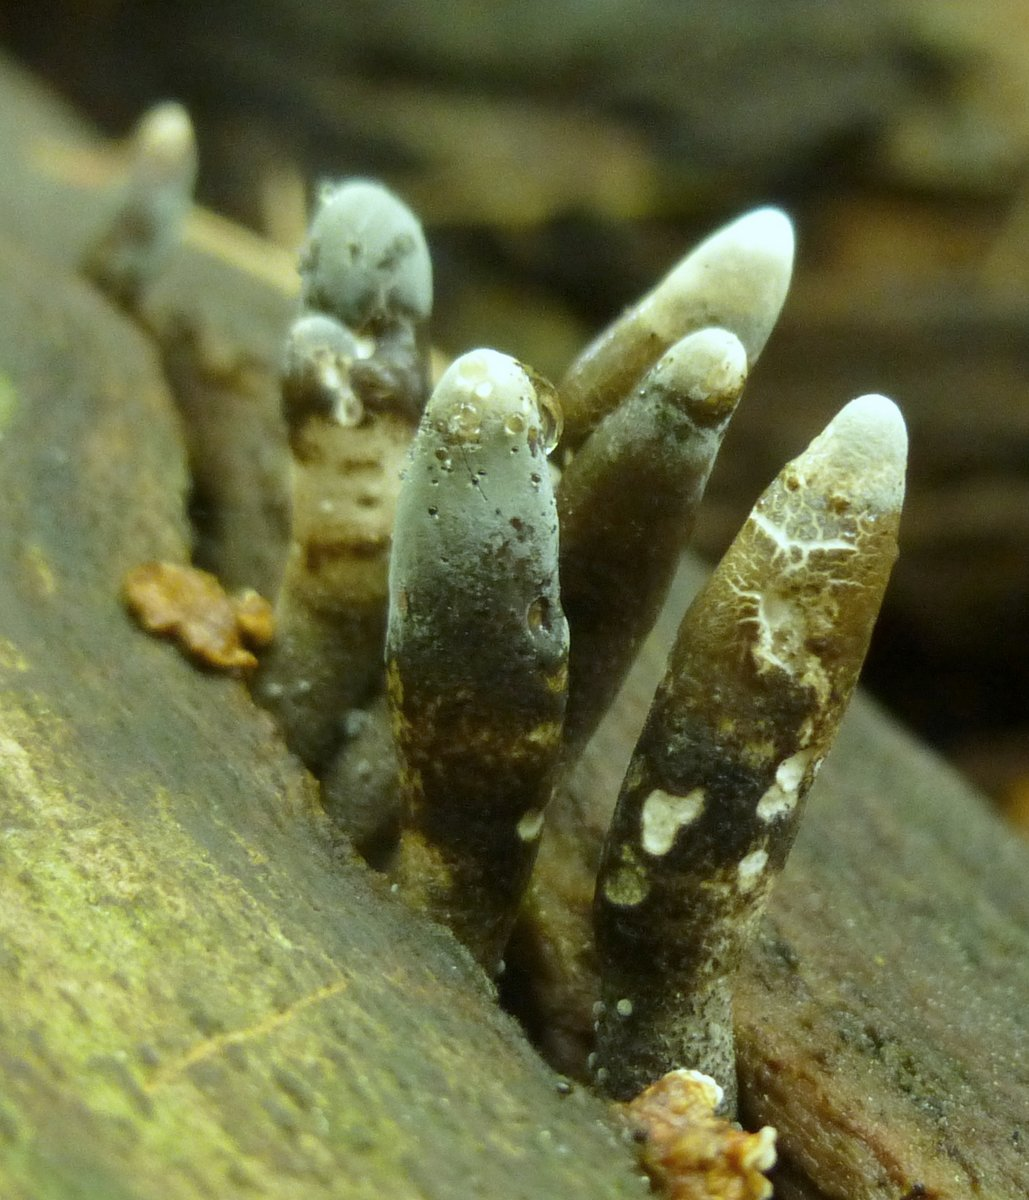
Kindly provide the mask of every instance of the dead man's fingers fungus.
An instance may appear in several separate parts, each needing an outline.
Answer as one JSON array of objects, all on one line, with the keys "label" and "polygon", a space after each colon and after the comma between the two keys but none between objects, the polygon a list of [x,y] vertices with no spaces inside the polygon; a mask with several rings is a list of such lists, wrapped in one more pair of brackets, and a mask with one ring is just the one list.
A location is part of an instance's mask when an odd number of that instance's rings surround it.
[{"label": "dead man's fingers fungus", "polygon": [[431,397],[413,445],[399,499],[390,570],[390,602],[386,651],[388,683],[404,805],[401,839],[390,871],[402,895],[449,926],[489,972],[497,968],[535,857],[559,748],[566,689],[568,636],[558,590],[557,516],[547,459],[553,436],[549,399],[519,363],[493,350],[475,350],[453,362]]},{"label": "dead man's fingers fungus", "polygon": [[420,223],[407,206],[378,182],[357,179],[324,188],[300,257],[301,303],[305,309],[329,314],[355,331],[370,329],[379,322],[396,319],[427,320],[432,308],[432,273],[429,253]]},{"label": "dead man's fingers fungus", "polygon": [[160,271],[180,237],[186,219],[192,207],[198,162],[193,126],[186,110],[179,104],[170,102],[156,105],[142,117],[131,138],[129,171],[110,221],[83,261],[82,271],[115,300],[129,308],[137,303],[144,288]]},{"label": "dead man's fingers fungus", "polygon": [[565,444],[573,450],[627,394],[638,379],[671,345],[690,332],[711,325],[732,331],[745,347],[750,367],[755,363],[779,315],[790,283],[794,251],[793,227],[788,217],[778,209],[764,208],[747,213],[714,233],[688,254],[653,289],[615,321],[573,362],[560,387],[565,419]]},{"label": "dead man's fingers fungus", "polygon": [[368,701],[381,685],[382,641],[386,618],[388,558],[401,466],[425,398],[429,370],[424,329],[432,299],[431,263],[418,220],[390,191],[370,181],[353,181],[325,190],[301,256],[302,311],[289,332],[283,370],[283,402],[292,454],[292,538],[276,611],[277,636],[254,681],[255,698],[277,715],[289,745],[318,773],[327,767],[343,739],[349,712]]},{"label": "dead man's fingers fungus", "polygon": [[628,1098],[670,1069],[687,1066],[713,1076],[725,1090],[727,1110],[733,1111],[736,1093],[731,1000],[735,976],[745,945],[795,837],[804,797],[834,737],[857,679],[896,552],[906,457],[906,430],[894,403],[875,395],[855,399],[767,489],[709,581],[689,609],[623,783],[598,874],[594,912],[601,978],[595,1069],[597,1082],[617,1098]]},{"label": "dead man's fingers fungus", "polygon": [[693,526],[700,501],[726,429],[747,378],[747,353],[737,336],[720,328],[704,328],[681,339],[657,361],[623,403],[601,421],[562,474],[557,496],[561,533],[561,581],[563,602],[572,633],[568,706],[565,725],[566,758],[580,751],[615,696],[643,639],[652,627]]},{"label": "dead man's fingers fungus", "polygon": [[358,179],[325,188],[300,257],[301,303],[306,310],[333,317],[365,341],[351,368],[353,390],[367,404],[389,403],[396,411],[406,411],[417,421],[426,396],[429,362],[427,327],[433,300],[432,268],[428,247],[419,221],[403,202],[377,182]]}]

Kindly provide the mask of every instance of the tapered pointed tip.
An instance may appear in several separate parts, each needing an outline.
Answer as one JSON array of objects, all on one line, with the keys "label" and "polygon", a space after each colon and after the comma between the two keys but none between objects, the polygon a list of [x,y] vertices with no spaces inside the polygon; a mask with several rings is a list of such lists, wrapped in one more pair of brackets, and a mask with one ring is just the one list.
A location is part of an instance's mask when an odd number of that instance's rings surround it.
[{"label": "tapered pointed tip", "polygon": [[870,454],[886,454],[892,459],[901,461],[907,458],[907,428],[899,408],[890,398],[880,394],[871,393],[860,396],[843,407],[829,427],[837,430],[838,434],[863,439]]},{"label": "tapered pointed tip", "polygon": [[765,345],[786,298],[792,274],[794,251],[794,235],[791,221],[779,208],[765,207],[748,212],[713,233],[682,260],[649,296],[650,318],[656,330],[673,339],[702,312],[709,323],[722,326],[736,334],[746,348],[749,363],[753,365]]},{"label": "tapered pointed tip", "polygon": [[709,243],[717,239],[731,242],[741,250],[760,253],[779,260],[785,267],[792,268],[795,251],[795,236],[792,222],[785,212],[778,208],[769,206],[756,209],[744,214],[712,235]]},{"label": "tapered pointed tip", "polygon": [[886,511],[898,510],[903,502],[908,443],[906,426],[900,410],[892,400],[880,394],[865,394],[845,405],[809,448],[807,454],[816,460],[831,459],[838,472],[861,481],[869,502]]},{"label": "tapered pointed tip", "polygon": [[136,130],[135,143],[139,153],[149,161],[173,165],[191,162],[196,152],[194,127],[187,109],[179,103],[170,101],[156,104],[143,115]]}]

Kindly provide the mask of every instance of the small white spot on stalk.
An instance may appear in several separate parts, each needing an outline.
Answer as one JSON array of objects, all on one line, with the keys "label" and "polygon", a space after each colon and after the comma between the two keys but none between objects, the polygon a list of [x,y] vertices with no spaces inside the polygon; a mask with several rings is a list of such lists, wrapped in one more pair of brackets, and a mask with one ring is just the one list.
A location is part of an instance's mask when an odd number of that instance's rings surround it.
[{"label": "small white spot on stalk", "polygon": [[517,825],[517,835],[524,842],[530,842],[535,840],[539,837],[543,824],[543,812],[539,809],[531,809],[522,816]]},{"label": "small white spot on stalk", "polygon": [[767,852],[763,849],[758,849],[746,855],[739,863],[737,869],[738,882],[741,889],[745,891],[751,890],[757,883],[767,864],[768,858]]}]

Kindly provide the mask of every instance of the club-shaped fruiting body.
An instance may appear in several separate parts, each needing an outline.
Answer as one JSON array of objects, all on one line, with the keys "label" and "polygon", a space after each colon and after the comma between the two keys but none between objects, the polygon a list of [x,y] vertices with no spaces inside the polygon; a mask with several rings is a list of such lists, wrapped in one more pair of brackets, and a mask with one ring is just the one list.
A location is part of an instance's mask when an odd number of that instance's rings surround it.
[{"label": "club-shaped fruiting body", "polygon": [[491,350],[474,350],[453,362],[431,396],[416,437],[399,498],[390,569],[387,674],[404,805],[401,840],[390,872],[403,895],[450,927],[488,971],[496,970],[534,859],[558,753],[565,700],[568,636],[558,590],[558,525],[547,460],[550,399],[515,360]]},{"label": "club-shaped fruiting body", "polygon": [[401,465],[426,396],[429,353],[424,329],[432,298],[431,266],[420,224],[410,211],[384,187],[365,181],[353,181],[325,190],[301,256],[302,308],[288,335],[283,372],[283,403],[292,454],[292,539],[276,610],[277,637],[253,682],[255,698],[276,714],[289,744],[315,772],[325,771],[343,740],[349,711],[368,702],[381,686],[381,661],[387,599],[387,567]]},{"label": "club-shaped fruiting body", "polygon": [[574,449],[625,396],[646,370],[674,343],[689,333],[707,326],[719,326],[734,333],[745,347],[750,367],[756,361],[782,308],[791,277],[794,249],[793,228],[786,214],[772,207],[750,212],[715,232],[685,257],[655,287],[611,325],[575,360],[560,387],[566,425],[565,444]]},{"label": "club-shaped fruiting body", "polygon": [[709,327],[682,338],[651,368],[622,404],[601,421],[563,473],[558,490],[562,597],[572,634],[565,733],[566,753],[580,750],[613,699],[641,643],[652,626],[691,531],[707,480],[747,377],[747,351],[734,333]]},{"label": "club-shaped fruiting body", "polygon": [[[347,361],[346,382],[336,387],[343,423],[354,423],[354,414],[369,409],[389,408],[418,420],[426,396],[429,353],[426,326],[431,312],[433,288],[431,260],[421,225],[405,204],[380,184],[363,179],[325,187],[299,259],[302,313],[289,334],[284,375],[287,386],[311,384],[326,372],[326,349],[334,350]],[[340,347],[340,326],[356,343],[350,350]],[[316,313],[321,325],[311,325]]]},{"label": "club-shaped fruiting body", "polygon": [[117,208],[108,225],[83,262],[83,272],[120,303],[131,306],[163,266],[177,242],[192,205],[198,165],[194,131],[187,111],[179,104],[170,102],[157,105],[144,115],[132,135],[128,176],[119,197]]},{"label": "club-shaped fruiting body", "polygon": [[331,315],[355,331],[370,329],[380,322],[403,318],[422,323],[429,318],[432,305],[432,273],[430,256],[420,224],[405,204],[377,182],[357,179],[324,189],[300,257],[301,301],[303,308]]},{"label": "club-shaped fruiting body", "polygon": [[859,673],[895,554],[906,457],[906,429],[894,404],[881,396],[865,396],[847,405],[801,456],[786,466],[759,501],[740,533],[685,616],[669,664],[628,769],[610,829],[597,882],[595,916],[602,994],[595,1061],[597,1081],[615,1097],[627,1098],[670,1069],[699,1069],[719,1081],[731,1112],[736,1092],[730,993],[744,946],[794,839],[805,793],[831,744]]}]

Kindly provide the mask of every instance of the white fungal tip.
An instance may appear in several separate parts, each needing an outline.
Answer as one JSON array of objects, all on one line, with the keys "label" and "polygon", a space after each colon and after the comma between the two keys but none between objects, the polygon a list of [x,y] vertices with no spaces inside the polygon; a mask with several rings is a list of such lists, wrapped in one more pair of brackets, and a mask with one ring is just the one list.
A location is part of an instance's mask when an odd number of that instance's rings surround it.
[{"label": "white fungal tip", "polygon": [[523,366],[510,356],[491,349],[475,349],[456,359],[440,379],[427,406],[426,415],[451,442],[480,443],[498,438],[511,446],[524,445],[533,453],[549,454],[560,434],[561,418],[559,407],[546,389],[540,390]]},{"label": "white fungal tip", "polygon": [[894,460],[902,463],[906,460],[907,448],[907,431],[903,417],[898,407],[891,399],[879,394],[866,394],[853,400],[842,409],[829,427],[837,429],[840,435],[846,434],[864,442],[868,448],[870,457],[884,454]]},{"label": "white fungal tip", "polygon": [[535,393],[528,374],[516,360],[501,352],[486,347],[469,351],[455,360],[444,374],[437,388],[438,394],[448,390],[464,392],[488,407],[503,407]]},{"label": "white fungal tip", "polygon": [[882,511],[897,511],[903,502],[908,440],[905,421],[893,401],[882,395],[868,394],[853,400],[843,408],[796,462],[800,470],[809,462],[813,469],[825,462],[837,476],[845,475],[860,483],[862,493],[867,503]]},{"label": "white fungal tip", "polygon": [[720,415],[735,406],[747,378],[748,366],[746,349],[734,333],[718,327],[708,327],[690,334],[680,340],[659,360],[652,373],[651,379],[658,384],[679,388],[689,400]]},{"label": "white fungal tip", "polygon": [[749,254],[760,254],[777,260],[791,269],[795,251],[795,236],[792,221],[781,209],[774,207],[763,207],[748,212],[717,231],[702,246],[712,247],[721,243],[731,245],[739,251]]},{"label": "white fungal tip", "polygon": [[789,218],[778,208],[761,208],[745,214],[713,233],[682,260],[645,300],[649,319],[658,334],[672,340],[703,323],[722,326],[736,334],[746,349],[748,361],[751,366],[759,355],[780,313],[791,280],[794,252],[794,232]]},{"label": "white fungal tip", "polygon": [[417,218],[397,196],[375,181],[354,179],[323,187],[301,262],[305,305],[328,312],[358,330],[375,319],[403,314],[424,321],[432,308],[432,267],[422,228]]},{"label": "white fungal tip", "polygon": [[195,154],[195,136],[192,122],[186,108],[177,102],[165,102],[154,106],[144,114],[137,127],[135,141],[138,153],[149,162],[162,165],[168,168],[191,162]]}]

